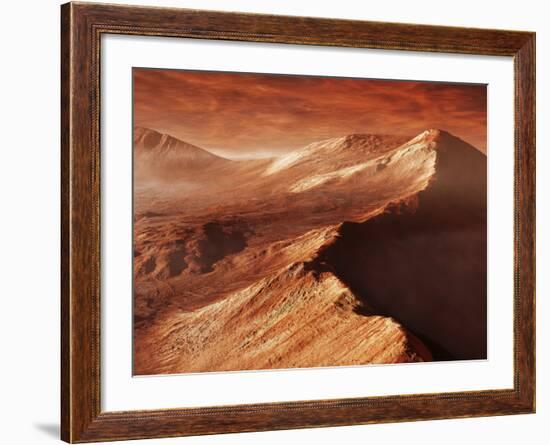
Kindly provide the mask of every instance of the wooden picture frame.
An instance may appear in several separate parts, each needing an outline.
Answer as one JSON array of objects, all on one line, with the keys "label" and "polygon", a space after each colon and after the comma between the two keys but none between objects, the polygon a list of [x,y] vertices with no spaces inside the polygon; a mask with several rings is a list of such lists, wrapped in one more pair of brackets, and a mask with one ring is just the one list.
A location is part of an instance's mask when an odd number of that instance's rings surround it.
[{"label": "wooden picture frame", "polygon": [[[71,443],[329,426],[528,413],[535,412],[535,33],[311,18],[83,3],[67,3],[61,7],[61,86],[61,171],[62,233],[61,256],[61,370],[61,437]],[[147,411],[102,412],[100,400],[100,304],[100,93],[100,39],[103,34],[117,34],[279,43],[506,56],[514,57],[515,81],[515,129],[514,376],[514,389],[359,398]]]}]

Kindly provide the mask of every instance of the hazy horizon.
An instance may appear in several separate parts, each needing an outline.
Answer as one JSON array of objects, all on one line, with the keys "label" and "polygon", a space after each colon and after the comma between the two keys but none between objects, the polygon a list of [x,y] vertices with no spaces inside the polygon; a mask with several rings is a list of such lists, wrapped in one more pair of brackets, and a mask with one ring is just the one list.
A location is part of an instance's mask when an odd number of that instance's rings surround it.
[{"label": "hazy horizon", "polygon": [[231,159],[245,159],[275,156],[301,147],[316,141],[357,133],[406,135],[411,137],[429,128],[438,128],[456,135],[486,153],[486,127],[486,85],[412,81],[264,74],[134,68],[134,124],[158,131]]}]

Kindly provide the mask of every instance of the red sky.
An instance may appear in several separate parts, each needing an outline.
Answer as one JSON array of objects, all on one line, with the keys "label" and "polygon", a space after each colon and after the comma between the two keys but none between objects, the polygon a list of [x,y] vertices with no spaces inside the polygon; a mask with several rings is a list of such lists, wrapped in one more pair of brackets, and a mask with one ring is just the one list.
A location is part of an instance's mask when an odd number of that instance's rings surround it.
[{"label": "red sky", "polygon": [[486,89],[485,85],[300,76],[151,69],[134,68],[134,124],[167,133],[192,144],[232,157],[272,154],[298,148],[314,141],[356,133],[401,134],[413,136],[428,128],[444,129],[472,144],[482,151],[486,152]]}]

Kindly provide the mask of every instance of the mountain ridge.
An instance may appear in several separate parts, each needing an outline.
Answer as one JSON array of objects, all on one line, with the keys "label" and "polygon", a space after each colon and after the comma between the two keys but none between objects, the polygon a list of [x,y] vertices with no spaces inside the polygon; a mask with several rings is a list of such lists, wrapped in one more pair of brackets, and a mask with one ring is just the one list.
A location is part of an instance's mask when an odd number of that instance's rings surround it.
[{"label": "mountain ridge", "polygon": [[[135,268],[136,280],[135,333],[137,345],[134,372],[138,374],[387,363],[456,358],[482,358],[486,356],[485,305],[486,157],[477,149],[449,133],[432,128],[402,142],[403,137],[350,136],[318,142],[310,159],[289,159],[267,174],[274,161],[237,161],[219,166],[214,184],[207,175],[198,182],[202,194],[191,192],[180,202],[157,187],[149,202],[140,194],[136,208],[152,215],[136,221]],[[429,308],[438,308],[438,317],[434,317]],[[325,150],[337,154],[333,157],[322,155]],[[350,339],[349,332],[362,333]]]}]

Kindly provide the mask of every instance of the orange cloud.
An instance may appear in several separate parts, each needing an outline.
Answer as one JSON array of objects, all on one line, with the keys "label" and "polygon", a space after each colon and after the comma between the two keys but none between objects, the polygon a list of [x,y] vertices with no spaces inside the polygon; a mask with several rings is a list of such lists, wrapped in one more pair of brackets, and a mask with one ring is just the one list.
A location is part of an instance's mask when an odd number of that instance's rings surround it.
[{"label": "orange cloud", "polygon": [[245,154],[282,152],[297,148],[317,140],[354,133],[369,133],[414,135],[428,128],[440,128],[450,132],[472,144],[482,151],[486,151],[487,98],[485,85],[324,77],[152,69],[134,68],[133,73],[134,103],[134,123],[170,134],[187,142],[232,156],[241,156]]}]

